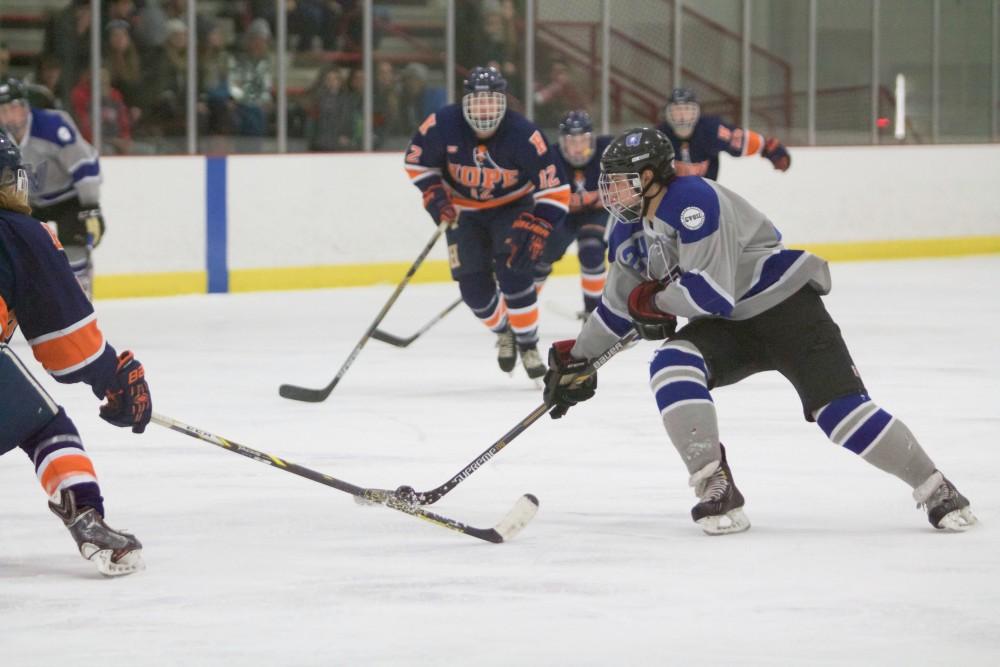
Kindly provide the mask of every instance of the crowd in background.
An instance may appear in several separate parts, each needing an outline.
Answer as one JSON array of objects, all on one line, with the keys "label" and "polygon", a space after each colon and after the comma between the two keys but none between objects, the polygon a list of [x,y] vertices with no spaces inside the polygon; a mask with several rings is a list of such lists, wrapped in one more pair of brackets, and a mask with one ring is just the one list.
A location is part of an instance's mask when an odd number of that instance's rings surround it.
[{"label": "crowd in background", "polygon": [[[104,153],[183,152],[187,129],[188,27],[187,0],[102,0],[102,55],[100,119]],[[233,0],[199,3],[195,24],[197,39],[197,132],[202,152],[262,151],[264,138],[275,137],[276,116],[275,2],[271,0]],[[318,151],[358,150],[362,147],[364,74],[361,65],[363,6],[362,0],[287,0],[288,52],[296,72],[308,74],[312,80],[289,85],[288,134],[304,149]],[[44,45],[25,78],[32,105],[71,112],[85,137],[92,137],[90,58],[92,19],[91,0],[69,0],[63,8],[53,11],[46,21]],[[392,21],[391,7],[377,5],[374,30],[373,129],[375,148],[399,148],[426,116],[446,103],[444,62],[407,62],[380,53],[378,47]],[[512,109],[524,108],[523,50],[516,21],[524,0],[458,0],[455,11],[462,39],[457,40],[459,72],[479,64],[496,65],[510,82]],[[537,84],[534,94],[538,119],[554,118],[580,102],[563,63],[552,62],[548,79]],[[0,43],[0,75],[9,69],[10,51]]]}]

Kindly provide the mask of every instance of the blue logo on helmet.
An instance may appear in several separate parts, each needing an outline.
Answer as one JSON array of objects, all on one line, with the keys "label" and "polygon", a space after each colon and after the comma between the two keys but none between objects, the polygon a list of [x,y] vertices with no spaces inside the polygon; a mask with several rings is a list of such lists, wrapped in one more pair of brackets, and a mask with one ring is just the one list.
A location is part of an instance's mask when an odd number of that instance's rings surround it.
[{"label": "blue logo on helmet", "polygon": [[635,147],[639,145],[641,140],[641,133],[634,133],[627,136],[625,141],[626,146],[631,147]]}]

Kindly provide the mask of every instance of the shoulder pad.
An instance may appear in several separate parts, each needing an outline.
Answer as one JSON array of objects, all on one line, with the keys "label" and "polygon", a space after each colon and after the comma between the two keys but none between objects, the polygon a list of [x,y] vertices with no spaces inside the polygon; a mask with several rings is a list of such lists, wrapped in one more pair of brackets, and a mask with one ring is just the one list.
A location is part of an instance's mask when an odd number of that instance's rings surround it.
[{"label": "shoulder pad", "polygon": [[32,109],[31,136],[63,146],[69,145],[76,142],[78,134],[77,130],[71,118],[64,112],[56,110]]},{"label": "shoulder pad", "polygon": [[717,193],[706,180],[697,176],[686,176],[677,178],[670,182],[667,193],[661,202],[656,212],[656,217],[677,230],[681,243],[693,243],[706,237],[717,231],[719,226],[719,199]]}]

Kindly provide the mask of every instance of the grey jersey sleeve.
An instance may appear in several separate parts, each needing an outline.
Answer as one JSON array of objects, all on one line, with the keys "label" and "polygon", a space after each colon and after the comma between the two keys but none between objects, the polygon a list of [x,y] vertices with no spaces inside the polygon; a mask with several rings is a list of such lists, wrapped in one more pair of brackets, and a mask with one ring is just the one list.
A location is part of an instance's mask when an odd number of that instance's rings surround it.
[{"label": "grey jersey sleeve", "polygon": [[72,129],[75,140],[61,146],[56,154],[56,159],[72,180],[79,200],[83,206],[98,206],[100,199],[101,174],[99,170],[97,150],[83,138],[75,124],[68,114],[62,113],[64,122]]},{"label": "grey jersey sleeve", "polygon": [[629,249],[618,249],[615,259],[610,265],[607,279],[600,303],[585,323],[571,352],[574,357],[590,359],[595,358],[609,348],[622,336],[632,329],[632,321],[628,312],[628,297],[633,288],[643,281],[644,277],[640,270],[622,260],[629,255]]}]

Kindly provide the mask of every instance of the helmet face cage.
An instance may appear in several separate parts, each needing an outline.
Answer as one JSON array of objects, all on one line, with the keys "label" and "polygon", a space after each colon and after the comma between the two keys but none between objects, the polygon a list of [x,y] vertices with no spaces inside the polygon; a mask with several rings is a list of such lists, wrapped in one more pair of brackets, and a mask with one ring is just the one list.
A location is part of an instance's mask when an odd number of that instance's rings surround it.
[{"label": "helmet face cage", "polygon": [[643,190],[640,173],[636,172],[620,173],[601,172],[598,184],[602,205],[616,221],[624,223],[633,222],[641,217],[643,205]]},{"label": "helmet face cage", "polygon": [[700,105],[696,102],[689,102],[672,102],[667,104],[664,115],[666,120],[671,126],[677,135],[683,138],[690,135],[700,116]]},{"label": "helmet face cage", "polygon": [[594,154],[596,144],[596,140],[592,132],[586,132],[577,134],[561,134],[559,138],[559,143],[560,149],[563,155],[570,164],[575,167],[583,167],[589,162]]},{"label": "helmet face cage", "polygon": [[462,99],[463,114],[470,127],[479,134],[490,134],[496,130],[505,115],[506,109],[506,96],[503,92],[493,91],[468,92]]}]

